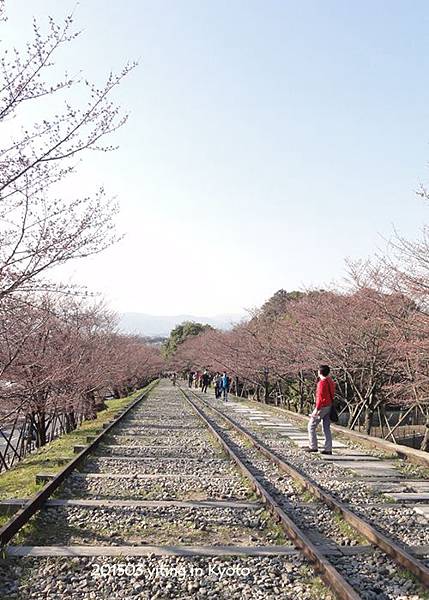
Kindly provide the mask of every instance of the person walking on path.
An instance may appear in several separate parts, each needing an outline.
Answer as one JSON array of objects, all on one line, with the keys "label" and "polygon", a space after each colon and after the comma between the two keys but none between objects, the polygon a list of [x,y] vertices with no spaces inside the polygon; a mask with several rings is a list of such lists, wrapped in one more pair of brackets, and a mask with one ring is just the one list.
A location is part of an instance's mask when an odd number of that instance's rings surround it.
[{"label": "person walking on path", "polygon": [[221,379],[221,389],[223,393],[223,398],[226,403],[228,400],[228,394],[230,385],[230,381],[228,376],[227,376],[226,372],[224,372]]},{"label": "person walking on path", "polygon": [[220,383],[221,379],[219,374],[217,373],[216,373],[213,379],[214,388],[215,396],[216,399],[219,399],[221,395]]},{"label": "person walking on path", "polygon": [[194,372],[192,371],[191,371],[188,376],[188,387],[191,388],[192,388],[193,380],[194,376]]},{"label": "person walking on path", "polygon": [[201,379],[202,381],[202,389],[201,387],[202,392],[207,393],[207,389],[210,381],[210,376],[206,369],[203,374]]},{"label": "person walking on path", "polygon": [[330,426],[330,415],[335,393],[335,383],[329,375],[330,371],[330,367],[326,365],[320,365],[318,372],[319,380],[316,391],[316,402],[314,411],[310,416],[310,420],[308,426],[309,442],[309,446],[305,451],[312,452],[318,452],[318,442],[316,432],[321,420],[323,429],[325,441],[324,448],[321,452],[323,454],[332,455],[332,438]]}]

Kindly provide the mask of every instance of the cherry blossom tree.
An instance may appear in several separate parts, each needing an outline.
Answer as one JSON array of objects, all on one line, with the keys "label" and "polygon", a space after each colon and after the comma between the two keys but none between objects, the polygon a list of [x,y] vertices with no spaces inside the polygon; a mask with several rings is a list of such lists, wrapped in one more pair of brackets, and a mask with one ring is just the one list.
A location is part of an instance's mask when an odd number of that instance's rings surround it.
[{"label": "cherry blossom tree", "polygon": [[[52,267],[74,258],[84,257],[101,251],[117,239],[113,221],[117,206],[106,196],[103,186],[93,193],[79,197],[64,188],[64,182],[76,173],[77,159],[92,149],[105,152],[115,149],[105,140],[126,122],[127,117],[111,99],[113,93],[134,65],[129,63],[117,74],[110,73],[101,87],[79,77],[70,77],[66,71],[61,79],[53,77],[55,62],[61,51],[68,47],[71,52],[79,34],[73,28],[73,17],[69,16],[60,24],[49,18],[47,33],[34,20],[33,37],[23,49],[7,48],[0,42],[0,299],[18,290],[35,288],[34,278]],[[0,18],[5,15],[4,2],[0,3]],[[79,96],[83,100],[79,103],[74,99]]]},{"label": "cherry blossom tree", "polygon": [[88,303],[73,297],[44,294],[30,299],[27,294],[23,300],[19,295],[8,296],[0,306],[2,328],[0,332],[0,363],[3,367],[2,380],[2,404],[0,414],[0,434],[6,427],[10,433],[6,440],[11,439],[14,431],[20,431],[19,443],[13,448],[8,440],[6,451],[0,457],[4,467],[10,466],[5,456],[10,454],[13,460],[23,454],[26,429],[31,431],[36,447],[43,445],[59,433],[75,428],[82,419],[94,418],[98,409],[102,408],[104,396],[113,394],[119,397],[127,395],[157,377],[163,366],[163,362],[159,349],[148,345],[143,338],[123,335],[116,331],[116,317],[100,303]]}]

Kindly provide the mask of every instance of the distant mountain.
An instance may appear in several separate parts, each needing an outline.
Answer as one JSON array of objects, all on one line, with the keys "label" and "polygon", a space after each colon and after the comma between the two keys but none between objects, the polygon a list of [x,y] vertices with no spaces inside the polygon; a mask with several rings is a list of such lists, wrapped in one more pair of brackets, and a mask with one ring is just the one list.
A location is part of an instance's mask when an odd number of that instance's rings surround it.
[{"label": "distant mountain", "polygon": [[160,336],[167,337],[175,326],[185,321],[193,321],[211,325],[216,328],[223,329],[229,329],[236,323],[243,319],[245,315],[233,314],[218,315],[211,317],[204,317],[189,315],[161,316],[157,316],[140,313],[127,313],[121,313],[119,327],[125,333],[134,333],[149,336]]}]

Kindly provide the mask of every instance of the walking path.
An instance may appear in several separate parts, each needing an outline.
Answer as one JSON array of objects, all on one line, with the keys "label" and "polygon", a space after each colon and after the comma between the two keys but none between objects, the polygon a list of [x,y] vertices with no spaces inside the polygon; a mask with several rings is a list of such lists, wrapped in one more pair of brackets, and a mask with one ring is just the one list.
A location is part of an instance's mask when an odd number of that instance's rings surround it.
[{"label": "walking path", "polygon": [[[359,478],[365,480],[378,491],[382,491],[387,499],[399,502],[409,502],[417,505],[412,507],[417,513],[425,517],[429,521],[429,481],[414,481],[406,477],[398,468],[400,461],[379,458],[366,453],[364,449],[354,449],[340,441],[334,439],[333,444],[334,455],[319,454],[318,457],[324,461],[333,462],[338,466],[351,471]],[[227,407],[237,414],[248,419],[256,425],[265,429],[278,432],[279,438],[288,438],[301,448],[308,447],[308,436],[307,432],[287,418],[273,415],[273,413],[261,407],[253,407],[245,406],[242,402],[230,401]],[[323,447],[323,436],[318,435],[319,447]]]}]

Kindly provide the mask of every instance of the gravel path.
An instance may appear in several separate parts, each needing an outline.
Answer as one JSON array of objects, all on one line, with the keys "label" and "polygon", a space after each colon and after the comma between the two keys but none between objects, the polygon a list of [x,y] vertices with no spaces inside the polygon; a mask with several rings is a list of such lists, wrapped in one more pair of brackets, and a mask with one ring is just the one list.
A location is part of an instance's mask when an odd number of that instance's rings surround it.
[{"label": "gravel path", "polygon": [[155,458],[139,457],[135,460],[129,461],[124,461],[117,457],[113,457],[92,458],[87,461],[81,472],[86,473],[105,473],[118,474],[123,473],[125,467],[128,474],[155,474],[167,472],[171,474],[194,475],[205,477],[220,477],[234,476],[236,473],[236,469],[230,462],[220,459],[207,457],[205,460],[203,457],[193,459],[160,457],[154,460]]},{"label": "gravel path", "polygon": [[289,545],[274,526],[264,509],[217,507],[186,507],[165,506],[161,507],[108,507],[104,508],[58,507],[51,507],[38,514],[20,535],[20,542],[25,545],[136,545],[170,545],[179,544],[196,545],[200,544],[213,545],[254,546],[279,543]]},{"label": "gravel path", "polygon": [[353,558],[332,558],[333,564],[343,572],[347,574],[347,577],[351,585],[358,582],[363,589],[362,596],[370,600],[387,600],[391,598],[398,600],[419,600],[428,596],[419,594],[413,580],[404,578],[403,573],[399,572],[397,566],[391,561],[386,559],[384,555],[379,551],[375,551],[371,556],[366,555],[362,556],[353,556]]},{"label": "gravel path", "polygon": [[70,599],[77,600],[110,600],[114,598],[148,600],[174,599],[183,600],[207,598],[213,600],[275,600],[282,599],[305,600],[334,600],[333,595],[317,580],[313,580],[313,575],[306,562],[298,556],[285,558],[277,557],[240,558],[232,557],[228,559],[192,557],[157,557],[118,559],[85,558],[63,559],[40,559],[28,558],[20,561],[12,560],[5,566],[0,564],[0,575],[4,582],[3,589],[9,600],[33,599],[38,600]]}]

